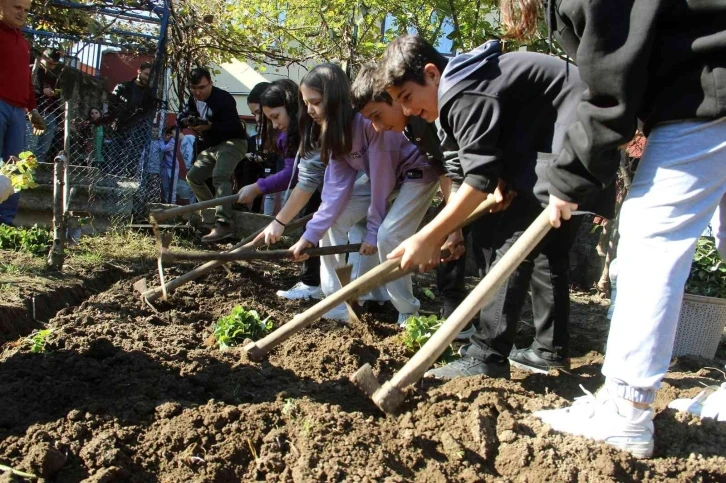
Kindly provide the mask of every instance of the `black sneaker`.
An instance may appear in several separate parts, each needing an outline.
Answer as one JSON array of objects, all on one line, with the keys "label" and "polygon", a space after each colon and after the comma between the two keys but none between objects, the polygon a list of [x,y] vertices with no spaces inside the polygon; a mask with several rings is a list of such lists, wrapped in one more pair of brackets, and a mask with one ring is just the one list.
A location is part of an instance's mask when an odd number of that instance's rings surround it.
[{"label": "black sneaker", "polygon": [[450,380],[459,377],[468,377],[482,375],[494,378],[510,379],[510,368],[509,361],[505,361],[500,363],[490,362],[484,362],[471,357],[462,357],[462,358],[450,363],[445,366],[427,371],[423,377],[445,380]]},{"label": "black sneaker", "polygon": [[525,349],[516,349],[511,352],[509,356],[509,360],[512,366],[516,367],[522,370],[542,374],[548,374],[549,370],[558,369],[570,370],[569,359],[563,358],[559,358],[554,360],[542,359],[535,351],[530,348]]}]

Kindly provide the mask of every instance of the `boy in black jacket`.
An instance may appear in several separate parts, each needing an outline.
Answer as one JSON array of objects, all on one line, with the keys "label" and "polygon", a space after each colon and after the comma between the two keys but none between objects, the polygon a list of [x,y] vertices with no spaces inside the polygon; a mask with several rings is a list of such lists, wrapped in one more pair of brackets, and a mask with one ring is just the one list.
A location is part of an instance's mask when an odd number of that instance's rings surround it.
[{"label": "boy in black jacket", "polygon": [[[576,68],[559,59],[541,54],[522,52],[503,54],[499,41],[491,41],[446,63],[438,52],[421,37],[408,35],[398,38],[389,45],[381,61],[380,86],[401,103],[407,115],[418,115],[431,122],[438,118],[443,150],[457,152],[465,178],[456,196],[432,222],[400,246],[391,256],[402,256],[403,267],[436,263],[441,240],[503,182],[518,195],[502,215],[494,237],[498,258],[507,251],[541,211],[541,204],[533,190],[537,177],[535,170],[561,149],[565,128],[574,118],[576,105],[583,88]],[[442,368],[429,371],[427,376],[445,379],[482,374],[492,377],[509,378],[509,356],[516,363],[531,370],[567,367],[569,300],[569,251],[579,226],[574,220],[547,235],[481,312],[480,327],[461,359]],[[517,323],[530,281],[535,314],[536,337],[531,347],[511,354]]]},{"label": "boy in black jacket", "polygon": [[[232,185],[231,178],[237,165],[244,156],[247,148],[247,134],[243,127],[238,114],[235,99],[228,92],[213,86],[210,73],[206,68],[196,68],[191,71],[189,78],[192,94],[188,101],[186,110],[179,116],[178,122],[181,127],[192,129],[198,135],[197,155],[194,165],[187,175],[187,180],[197,199],[201,201],[232,195]],[[232,225],[232,203],[216,207],[216,224],[212,231],[202,238],[202,242],[217,242],[233,236]],[[216,192],[214,196],[205,182],[211,176]]]},{"label": "boy in black jacket", "polygon": [[[683,294],[697,240],[718,207],[719,211],[717,241],[724,240],[726,217],[726,3],[718,0],[687,1],[683,0],[551,0],[547,2],[546,16],[556,38],[578,65],[587,87],[577,106],[577,117],[569,129],[559,156],[544,173],[550,195],[549,211],[552,224],[556,227],[594,191],[614,180],[619,166],[613,154],[634,135],[638,119],[648,140],[620,217],[618,254],[618,295],[611,324],[603,370],[605,385],[597,394],[584,397],[570,408],[536,413],[554,429],[599,440],[644,458],[653,454],[653,400],[670,363]],[[502,0],[504,19],[513,35],[535,30],[540,2]]]}]

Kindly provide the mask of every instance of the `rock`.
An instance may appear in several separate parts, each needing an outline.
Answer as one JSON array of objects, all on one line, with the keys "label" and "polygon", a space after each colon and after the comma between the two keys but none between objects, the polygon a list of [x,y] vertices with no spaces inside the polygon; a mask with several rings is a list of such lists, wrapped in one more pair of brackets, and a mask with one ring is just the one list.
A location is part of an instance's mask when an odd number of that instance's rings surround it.
[{"label": "rock", "polygon": [[23,461],[23,467],[28,468],[31,472],[44,477],[52,477],[63,467],[66,461],[66,456],[54,447],[47,443],[39,443],[31,448]]}]

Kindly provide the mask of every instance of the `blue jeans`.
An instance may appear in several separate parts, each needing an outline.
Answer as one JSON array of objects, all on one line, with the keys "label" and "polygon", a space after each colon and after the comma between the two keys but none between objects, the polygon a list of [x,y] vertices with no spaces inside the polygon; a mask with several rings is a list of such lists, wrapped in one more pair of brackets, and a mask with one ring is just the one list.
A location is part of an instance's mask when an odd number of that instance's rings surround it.
[{"label": "blue jeans", "polygon": [[[652,402],[670,363],[686,280],[689,273],[696,243],[719,205],[722,223],[726,209],[726,118],[705,122],[680,122],[657,125],[651,133],[620,216],[620,239],[617,251],[617,296],[608,341],[603,373],[610,392],[629,401],[648,404]],[[722,248],[723,229],[719,227],[717,237]]]},{"label": "blue jeans", "polygon": [[[16,107],[0,100],[0,157],[6,159],[12,156],[17,156],[22,151],[25,141],[25,109]],[[20,194],[16,193],[7,200],[0,204],[0,223],[5,224],[11,224],[18,210],[18,206]]]}]

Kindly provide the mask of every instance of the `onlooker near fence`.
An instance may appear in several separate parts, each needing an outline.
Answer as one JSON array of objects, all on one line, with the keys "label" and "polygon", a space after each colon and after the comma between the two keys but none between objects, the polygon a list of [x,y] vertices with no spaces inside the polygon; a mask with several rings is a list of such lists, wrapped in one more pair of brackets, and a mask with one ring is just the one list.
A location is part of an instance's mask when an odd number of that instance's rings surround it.
[{"label": "onlooker near fence", "polygon": [[30,135],[28,142],[28,149],[34,153],[39,162],[47,162],[46,156],[51,148],[60,123],[64,120],[64,109],[61,99],[61,91],[58,87],[58,76],[55,70],[61,58],[61,53],[58,49],[49,48],[42,52],[38,68],[34,70],[32,77],[34,91],[37,102],[37,108],[45,123],[46,127],[45,131],[39,135]]},{"label": "onlooker near fence", "polygon": [[103,158],[102,154],[104,139],[104,130],[101,124],[101,113],[100,109],[94,107],[88,110],[87,119],[76,119],[73,124],[75,131],[73,146],[77,147],[78,152],[86,156],[85,161],[88,166],[95,167],[102,167],[103,163]]},{"label": "onlooker near fence", "polygon": [[[30,62],[30,48],[21,31],[31,6],[31,0],[3,0],[0,4],[0,57],[3,61],[3,73],[0,77],[0,157],[7,159],[11,156],[17,156],[23,148],[26,128],[25,119],[27,111],[35,132],[39,134],[45,127],[43,119],[36,109],[36,101],[32,86],[29,66]],[[16,193],[0,204],[0,223],[11,224],[17,213],[20,194]]]},{"label": "onlooker near fence", "polygon": [[111,142],[105,145],[107,149],[103,156],[112,174],[129,178],[137,178],[140,173],[141,161],[141,155],[150,140],[151,122],[150,117],[157,106],[156,99],[148,84],[152,65],[147,62],[140,66],[134,79],[118,84],[115,88],[109,100],[109,110],[105,118],[112,128],[106,133]]},{"label": "onlooker near fence", "polygon": [[[179,172],[177,188],[177,200],[178,204],[186,204],[195,203],[196,199],[186,179],[186,175],[193,165],[196,156],[195,151],[196,137],[192,134],[185,134],[182,139],[180,152],[181,156],[179,167]],[[184,169],[181,168],[183,164]]]},{"label": "onlooker near fence", "polygon": [[168,127],[164,129],[163,140],[161,143],[161,148],[162,156],[160,168],[161,186],[161,198],[163,203],[174,203],[176,197],[171,195],[175,184],[172,175],[177,173],[179,170],[172,170],[174,154],[176,148],[175,135],[175,127]]}]

